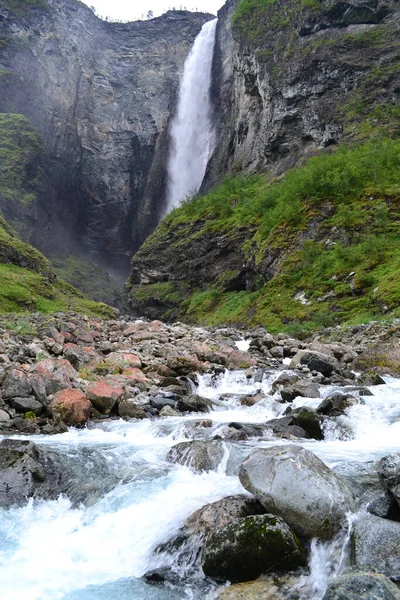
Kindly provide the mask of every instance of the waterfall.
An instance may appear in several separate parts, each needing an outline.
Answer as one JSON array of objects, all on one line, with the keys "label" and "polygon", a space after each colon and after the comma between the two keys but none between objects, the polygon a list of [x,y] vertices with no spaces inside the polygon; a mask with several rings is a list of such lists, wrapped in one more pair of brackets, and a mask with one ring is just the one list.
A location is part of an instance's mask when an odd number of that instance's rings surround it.
[{"label": "waterfall", "polygon": [[215,134],[211,119],[210,87],[211,83],[211,69],[217,20],[216,18],[204,25],[196,39],[184,66],[180,87],[177,113],[172,122],[171,131],[171,148],[168,166],[168,187],[165,214],[180,204],[182,200],[196,193],[199,189],[204,177],[208,161],[215,145]]}]

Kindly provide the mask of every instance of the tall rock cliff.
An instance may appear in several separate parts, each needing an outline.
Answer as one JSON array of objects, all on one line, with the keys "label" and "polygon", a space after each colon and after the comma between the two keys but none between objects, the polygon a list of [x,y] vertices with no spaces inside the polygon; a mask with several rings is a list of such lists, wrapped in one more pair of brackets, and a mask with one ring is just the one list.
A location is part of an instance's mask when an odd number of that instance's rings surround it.
[{"label": "tall rock cliff", "polygon": [[400,278],[397,265],[400,258],[399,200],[400,146],[400,9],[398,0],[228,0],[219,15],[212,95],[215,108],[218,142],[202,187],[205,192],[224,177],[222,185],[167,216],[134,257],[128,286],[131,308],[138,314],[208,323],[265,324],[277,331],[289,323],[314,325],[370,318],[398,310]]},{"label": "tall rock cliff", "polygon": [[[195,37],[210,15],[175,10],[155,19],[124,24],[103,22],[86,6],[77,0],[0,0],[0,112],[24,114],[38,131],[42,144],[41,190],[37,200],[41,210],[32,208],[31,230],[26,235],[44,251],[78,247],[116,271],[126,272],[131,254],[156,225],[164,194],[168,123],[175,104],[179,79],[187,55]],[[8,199],[3,197],[3,211]]]},{"label": "tall rock cliff", "polygon": [[399,97],[399,3],[395,0],[290,0],[250,1],[229,0],[220,11],[214,65],[213,95],[217,120],[219,143],[209,170],[207,188],[227,172],[254,172],[267,169],[276,174],[282,173],[302,159],[358,135],[357,125],[373,106],[397,102]]}]

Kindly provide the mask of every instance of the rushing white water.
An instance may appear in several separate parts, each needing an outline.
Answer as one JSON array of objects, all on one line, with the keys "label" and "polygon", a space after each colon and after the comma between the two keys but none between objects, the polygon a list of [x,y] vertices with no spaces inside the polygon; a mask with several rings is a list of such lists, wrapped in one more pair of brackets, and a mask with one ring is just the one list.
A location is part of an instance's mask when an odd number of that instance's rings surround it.
[{"label": "rushing white water", "polygon": [[[217,471],[197,475],[186,467],[168,464],[165,460],[167,451],[178,442],[190,439],[212,439],[220,436],[224,427],[233,422],[260,425],[269,419],[283,414],[286,407],[269,394],[276,373],[252,377],[243,370],[214,376],[206,375],[199,377],[198,393],[216,402],[212,413],[127,422],[121,420],[104,422],[91,429],[77,430],[54,436],[32,436],[32,440],[58,450],[75,468],[87,493],[85,505],[75,504],[66,498],[50,501],[30,501],[25,507],[0,510],[1,531],[0,542],[0,600],[157,600],[212,599],[213,592],[201,578],[174,586],[156,586],[147,584],[141,577],[148,570],[164,566],[176,569],[174,554],[154,553],[157,547],[178,533],[186,518],[201,506],[231,494],[244,493],[236,474],[238,465],[254,446],[292,443],[267,433],[261,440],[251,439],[244,442],[225,442],[226,451]],[[387,385],[371,386],[372,396],[360,396],[360,403],[347,409],[345,415],[337,419],[338,427],[326,432],[327,439],[322,441],[302,440],[296,442],[311,450],[332,467],[356,484],[373,475],[375,460],[388,453],[399,450],[400,416],[400,381],[388,378]],[[301,597],[307,600],[318,600],[322,597],[329,579],[339,572],[345,560],[349,534],[346,530],[331,542],[312,542],[309,576],[300,578],[298,585]],[[241,406],[240,399],[256,392],[264,398],[252,407]],[[315,406],[321,400],[299,398],[293,404]],[[321,395],[326,397],[335,387],[321,387]],[[104,479],[109,483],[107,489],[102,487]]]},{"label": "rushing white water", "polygon": [[211,84],[211,70],[217,18],[205,24],[196,39],[184,66],[184,71],[181,79],[177,112],[172,122],[171,129],[171,145],[168,169],[168,187],[165,214],[180,204],[184,199],[193,195],[199,190],[205,174],[207,164],[215,145],[215,133],[211,118],[210,88]]}]

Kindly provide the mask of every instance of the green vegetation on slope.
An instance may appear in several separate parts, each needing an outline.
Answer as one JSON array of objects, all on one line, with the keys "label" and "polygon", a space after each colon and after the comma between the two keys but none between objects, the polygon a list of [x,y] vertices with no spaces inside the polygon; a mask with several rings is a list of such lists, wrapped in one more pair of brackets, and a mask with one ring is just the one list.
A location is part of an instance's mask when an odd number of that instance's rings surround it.
[{"label": "green vegetation on slope", "polygon": [[105,270],[89,261],[71,254],[61,254],[63,255],[51,256],[49,257],[55,272],[62,279],[81,291],[88,297],[98,302],[105,302],[115,307],[119,303],[122,290],[122,285],[111,278]]},{"label": "green vegetation on slope", "polygon": [[320,0],[286,0],[283,2],[280,0],[240,0],[235,10],[233,17],[233,24],[236,30],[242,38],[253,43],[265,42],[265,32],[267,28],[282,31],[288,30],[294,26],[303,13],[318,12],[325,8],[323,4]]},{"label": "green vegetation on slope", "polygon": [[[343,147],[334,152],[310,158],[304,166],[293,169],[280,181],[269,181],[262,175],[228,180],[209,194],[173,211],[146,242],[138,254],[138,260],[146,260],[168,238],[169,252],[184,255],[184,247],[194,247],[209,235],[224,235],[237,244],[240,239],[238,266],[252,274],[252,284],[245,289],[226,291],[223,273],[209,286],[192,285],[190,294],[183,290],[179,281],[171,281],[165,291],[180,295],[179,309],[173,315],[210,325],[229,323],[248,325],[265,324],[271,331],[300,328],[311,328],[343,322],[351,323],[376,318],[385,314],[400,315],[400,139],[380,138],[354,148]],[[132,286],[131,298],[137,303],[147,286]],[[270,271],[271,257],[275,258],[273,276]],[[228,280],[237,273],[226,273]]]},{"label": "green vegetation on slope", "polygon": [[56,276],[49,262],[41,253],[31,246],[21,241],[16,234],[0,214],[0,313],[36,311],[41,311],[46,313],[70,310],[103,317],[114,317],[114,310],[105,304],[92,302],[87,299],[70,285],[61,280],[57,280]]},{"label": "green vegetation on slope", "polygon": [[48,278],[55,278],[48,260],[37,250],[28,244],[21,241],[13,230],[0,213],[0,263],[13,264],[38,272]]},{"label": "green vegetation on slope", "polygon": [[37,312],[50,313],[70,310],[90,315],[113,319],[115,311],[105,304],[92,302],[86,299],[74,288],[61,280],[51,281],[39,273],[15,265],[5,264],[0,264],[0,313],[19,312]]}]

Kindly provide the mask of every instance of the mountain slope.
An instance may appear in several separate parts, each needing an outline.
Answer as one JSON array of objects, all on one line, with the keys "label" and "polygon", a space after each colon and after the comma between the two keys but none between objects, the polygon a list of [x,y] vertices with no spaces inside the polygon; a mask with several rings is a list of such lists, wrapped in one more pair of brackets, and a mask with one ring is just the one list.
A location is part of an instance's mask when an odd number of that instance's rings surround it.
[{"label": "mountain slope", "polygon": [[290,171],[278,182],[263,175],[230,179],[209,194],[173,211],[162,223],[134,257],[132,274],[128,284],[131,305],[136,314],[165,318],[177,318],[213,325],[228,323],[243,325],[263,324],[273,331],[301,326],[306,327],[370,319],[389,313],[397,316],[400,299],[400,139],[383,138],[351,148],[346,148],[311,159],[303,166]]}]

